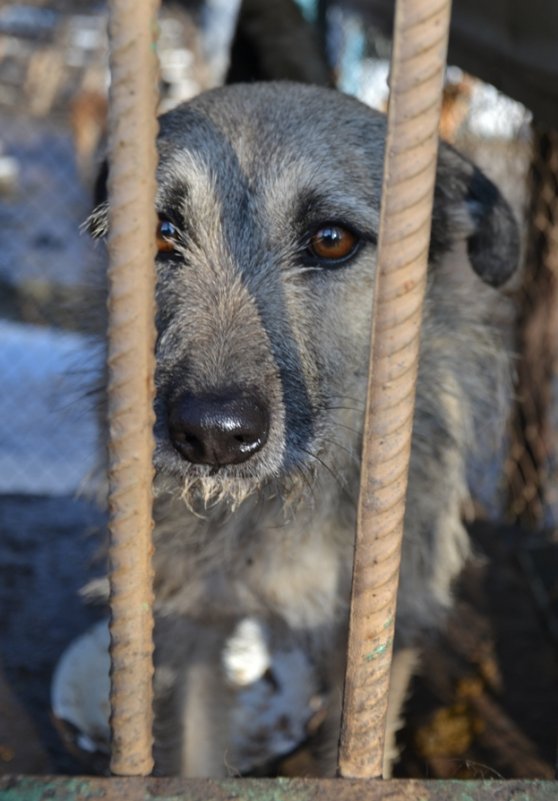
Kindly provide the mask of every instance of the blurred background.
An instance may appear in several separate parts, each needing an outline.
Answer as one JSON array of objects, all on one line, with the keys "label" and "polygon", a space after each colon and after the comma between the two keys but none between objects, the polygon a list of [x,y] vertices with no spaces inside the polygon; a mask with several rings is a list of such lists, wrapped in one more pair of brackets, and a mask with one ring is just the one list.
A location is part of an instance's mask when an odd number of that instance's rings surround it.
[{"label": "blurred background", "polygon": [[[0,8],[0,772],[87,772],[95,767],[67,753],[50,720],[49,688],[53,668],[65,645],[105,612],[82,602],[79,588],[104,570],[97,554],[105,522],[104,513],[88,493],[95,472],[98,430],[94,391],[103,357],[103,324],[87,315],[106,256],[80,229],[94,202],[96,174],[104,153],[109,77],[105,3],[54,1],[5,3]],[[476,502],[467,512],[477,552],[458,588],[458,603],[445,635],[429,649],[409,707],[409,724],[402,734],[400,776],[553,777],[556,753],[558,609],[558,405],[556,371],[558,343],[558,7],[550,0],[533,0],[527,10],[505,0],[495,4],[462,1],[455,4],[440,135],[475,160],[502,189],[521,223],[524,260],[521,283],[512,290],[517,307],[517,382],[508,431],[490,458],[470,467]],[[158,26],[162,111],[208,88],[231,81],[285,78],[335,86],[384,111],[387,107],[392,3],[388,0],[337,2],[333,0],[188,0],[163,3]],[[303,752],[286,761],[282,772],[305,771]]]}]

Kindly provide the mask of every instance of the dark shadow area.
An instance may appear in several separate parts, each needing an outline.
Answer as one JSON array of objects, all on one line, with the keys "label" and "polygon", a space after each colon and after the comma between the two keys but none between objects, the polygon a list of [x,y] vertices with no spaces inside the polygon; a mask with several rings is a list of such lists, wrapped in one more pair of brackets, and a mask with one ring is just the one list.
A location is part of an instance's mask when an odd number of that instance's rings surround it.
[{"label": "dark shadow area", "polygon": [[[57,660],[68,643],[102,615],[102,610],[86,606],[79,596],[79,591],[88,581],[102,573],[103,562],[96,559],[105,518],[92,504],[69,497],[46,497],[6,495],[0,497],[0,658],[5,680],[2,702],[2,718],[12,699],[24,709],[35,727],[38,743],[48,754],[47,771],[53,773],[80,773],[80,767],[64,750],[50,720],[50,684],[53,670]],[[4,719],[6,731],[0,725],[0,772],[12,772],[11,762],[19,764],[19,749],[30,749],[29,731],[16,729]],[[22,743],[12,740],[17,734],[25,738]]]},{"label": "dark shadow area", "polygon": [[[558,718],[558,672],[555,640],[536,600],[537,590],[545,580],[543,572],[555,577],[558,564],[558,547],[547,538],[542,557],[542,535],[532,535],[511,526],[477,523],[471,529],[475,552],[456,588],[456,606],[450,617],[445,633],[424,652],[422,676],[416,678],[407,707],[407,727],[401,734],[402,757],[397,773],[401,776],[479,778],[553,778],[556,753],[556,722]],[[534,549],[539,554],[537,564],[530,572],[525,570],[525,558]]]}]

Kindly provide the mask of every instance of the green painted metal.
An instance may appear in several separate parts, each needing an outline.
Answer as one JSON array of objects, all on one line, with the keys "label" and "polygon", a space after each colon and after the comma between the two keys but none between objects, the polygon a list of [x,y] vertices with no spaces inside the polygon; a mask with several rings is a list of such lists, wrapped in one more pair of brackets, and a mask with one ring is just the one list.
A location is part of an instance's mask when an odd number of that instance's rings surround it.
[{"label": "green painted metal", "polygon": [[0,776],[0,801],[123,801],[548,801],[558,801],[558,781],[514,780],[464,781],[458,780],[392,780],[304,779],[229,779],[225,780],[162,778],[124,778]]}]

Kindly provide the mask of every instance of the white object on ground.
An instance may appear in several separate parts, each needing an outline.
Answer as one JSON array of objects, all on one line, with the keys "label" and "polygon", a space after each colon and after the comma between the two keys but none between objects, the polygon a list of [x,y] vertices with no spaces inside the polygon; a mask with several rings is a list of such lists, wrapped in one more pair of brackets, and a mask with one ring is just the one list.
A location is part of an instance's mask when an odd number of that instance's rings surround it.
[{"label": "white object on ground", "polygon": [[51,690],[51,705],[54,716],[60,720],[71,724],[79,731],[76,744],[85,751],[91,752],[100,751],[109,752],[110,736],[109,716],[110,712],[110,680],[109,676],[110,666],[109,650],[110,638],[107,621],[102,621],[91,628],[83,635],[73,641],[63,654],[54,673]]}]

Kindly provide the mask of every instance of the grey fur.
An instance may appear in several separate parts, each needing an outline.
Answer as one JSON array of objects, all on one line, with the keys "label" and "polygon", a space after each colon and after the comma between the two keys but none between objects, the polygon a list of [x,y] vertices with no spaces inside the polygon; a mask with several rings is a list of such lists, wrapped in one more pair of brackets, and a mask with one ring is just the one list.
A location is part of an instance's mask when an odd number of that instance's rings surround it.
[{"label": "grey fur", "polygon": [[[158,305],[155,542],[157,637],[157,757],[160,771],[216,776],[257,764],[247,757],[251,738],[234,743],[236,721],[245,696],[223,676],[223,655],[240,620],[258,620],[272,654],[303,653],[313,687],[328,710],[319,732],[325,746],[317,770],[332,773],[337,732],[353,542],[383,155],[385,117],[334,91],[293,84],[239,85],[206,93],[161,118],[158,209],[181,230],[180,252],[158,262]],[[508,355],[503,332],[509,312],[503,295],[488,285],[502,283],[516,268],[516,228],[506,204],[488,181],[490,203],[484,204],[477,169],[449,147],[442,146],[439,159],[429,281],[425,308],[397,623],[396,650],[414,648],[424,634],[442,621],[451,599],[451,585],[469,550],[460,516],[467,497],[466,456],[475,440],[484,439],[506,404]],[[173,448],[167,432],[166,407],[180,392],[209,393],[232,387],[255,393],[269,405],[271,422],[267,445],[246,462],[214,470],[184,461]],[[362,246],[349,263],[332,269],[303,262],[306,234],[321,223],[342,222],[362,236]],[[96,236],[106,233],[106,210],[102,208],[91,217],[90,228]],[[254,710],[254,741],[264,737]]]}]

